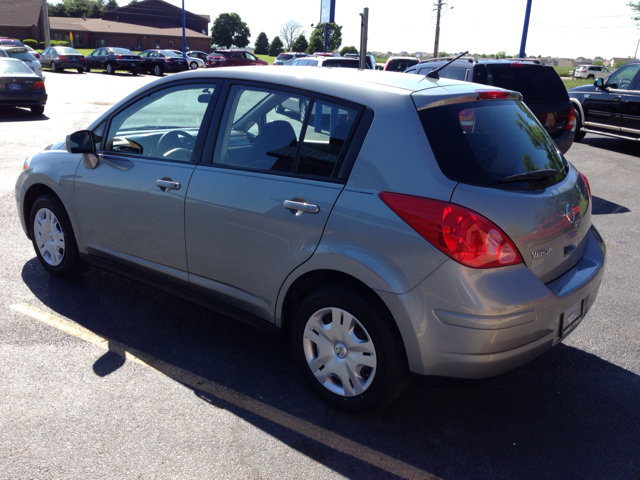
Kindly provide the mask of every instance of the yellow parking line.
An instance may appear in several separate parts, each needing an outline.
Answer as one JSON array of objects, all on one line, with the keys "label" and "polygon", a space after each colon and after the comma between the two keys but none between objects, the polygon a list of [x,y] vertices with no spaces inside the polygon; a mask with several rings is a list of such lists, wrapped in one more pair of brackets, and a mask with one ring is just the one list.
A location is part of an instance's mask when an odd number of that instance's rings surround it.
[{"label": "yellow parking line", "polygon": [[197,390],[203,391],[231,404],[262,417],[322,444],[400,477],[410,479],[438,479],[438,477],[383,453],[370,448],[250,397],[162,361],[117,342],[102,337],[79,325],[63,317],[45,312],[35,307],[23,303],[10,306],[14,310],[76,337],[105,349],[119,354],[130,360],[155,370]]}]

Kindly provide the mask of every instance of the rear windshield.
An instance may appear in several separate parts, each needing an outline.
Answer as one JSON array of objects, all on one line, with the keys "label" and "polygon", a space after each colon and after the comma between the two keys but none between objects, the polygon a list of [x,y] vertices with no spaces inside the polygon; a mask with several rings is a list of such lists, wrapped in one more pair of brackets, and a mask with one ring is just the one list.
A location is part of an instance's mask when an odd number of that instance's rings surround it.
[{"label": "rear windshield", "polygon": [[59,53],[66,54],[80,54],[79,52],[72,48],[67,47],[63,47],[62,48],[58,48],[55,50]]},{"label": "rear windshield", "polygon": [[403,72],[407,69],[417,64],[419,60],[415,59],[392,59],[387,63],[386,70],[389,71]]},{"label": "rear windshield", "polygon": [[537,65],[530,65],[517,63],[503,65],[495,64],[488,64],[477,68],[473,81],[479,83],[495,86],[519,92],[522,94],[525,102],[569,102],[567,91],[561,79],[552,67]]},{"label": "rear windshield", "polygon": [[279,60],[289,60],[293,58],[293,55],[283,54],[279,54],[276,59]]},{"label": "rear windshield", "polygon": [[6,53],[8,53],[10,57],[22,60],[29,61],[33,61],[36,59],[35,58],[32,54],[25,50],[13,51],[15,50],[10,50]]},{"label": "rear windshield", "polygon": [[21,74],[32,74],[32,70],[22,62],[14,61],[4,61],[0,60],[0,74],[4,73],[8,74],[12,73]]},{"label": "rear windshield", "polygon": [[133,55],[133,51],[132,53],[130,50],[122,48],[112,48],[113,53],[118,54],[126,54]]},{"label": "rear windshield", "polygon": [[322,64],[323,67],[346,68],[359,68],[359,62],[354,60],[355,61],[333,60],[325,60]]},{"label": "rear windshield", "polygon": [[[548,187],[561,181],[566,174],[564,161],[559,154],[553,141],[523,102],[507,101],[483,101],[470,103],[462,103],[422,109],[418,113],[431,147],[442,172],[450,179],[462,183],[502,189],[536,189]],[[543,169],[554,169],[558,173],[554,177],[542,180],[510,182],[500,182],[508,177]]]}]

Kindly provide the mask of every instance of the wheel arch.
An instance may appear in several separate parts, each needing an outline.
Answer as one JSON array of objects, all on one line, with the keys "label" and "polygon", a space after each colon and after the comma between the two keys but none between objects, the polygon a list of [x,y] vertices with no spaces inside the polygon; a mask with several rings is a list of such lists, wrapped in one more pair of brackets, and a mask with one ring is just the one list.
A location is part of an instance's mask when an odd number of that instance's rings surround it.
[{"label": "wheel arch", "polygon": [[578,109],[582,120],[583,125],[584,123],[584,111],[582,105],[582,104],[578,99],[570,97],[570,100],[574,107],[574,108]]},{"label": "wheel arch", "polygon": [[55,198],[66,208],[60,197],[53,189],[46,185],[39,183],[37,183],[30,186],[25,193],[22,205],[22,214],[25,221],[27,237],[32,240],[32,227],[29,220],[30,219],[31,209],[37,198],[43,195],[50,195]]}]

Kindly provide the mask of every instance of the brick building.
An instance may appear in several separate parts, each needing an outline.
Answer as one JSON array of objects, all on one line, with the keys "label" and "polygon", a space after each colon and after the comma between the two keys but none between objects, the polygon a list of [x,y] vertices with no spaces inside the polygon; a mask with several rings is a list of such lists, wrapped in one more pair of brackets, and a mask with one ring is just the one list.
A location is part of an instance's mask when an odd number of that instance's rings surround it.
[{"label": "brick building", "polygon": [[0,36],[10,37],[20,39],[34,39],[39,42],[45,42],[46,14],[42,0],[0,0]]}]

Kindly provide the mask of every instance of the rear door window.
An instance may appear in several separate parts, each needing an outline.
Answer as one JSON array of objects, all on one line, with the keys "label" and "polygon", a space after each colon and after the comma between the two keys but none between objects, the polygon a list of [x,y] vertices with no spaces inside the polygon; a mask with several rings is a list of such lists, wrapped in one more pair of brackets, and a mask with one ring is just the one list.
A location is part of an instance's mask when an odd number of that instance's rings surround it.
[{"label": "rear door window", "polygon": [[[486,101],[471,103],[462,103],[422,109],[418,112],[425,132],[441,170],[448,178],[462,183],[502,189],[536,189],[551,186],[561,181],[566,175],[564,161],[560,156],[553,141],[523,102],[507,101]],[[551,168],[557,172],[556,176],[544,180],[511,182],[504,181],[507,177]]]}]

